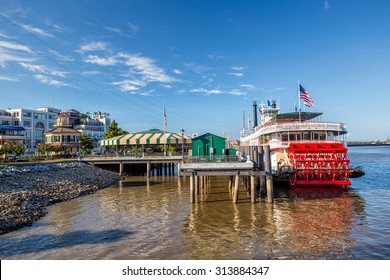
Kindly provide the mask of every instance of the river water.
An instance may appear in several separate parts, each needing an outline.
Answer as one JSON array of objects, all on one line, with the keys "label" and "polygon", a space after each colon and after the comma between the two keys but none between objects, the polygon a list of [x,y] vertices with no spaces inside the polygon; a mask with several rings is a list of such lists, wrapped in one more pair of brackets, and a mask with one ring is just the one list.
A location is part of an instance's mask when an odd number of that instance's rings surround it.
[{"label": "river water", "polygon": [[147,181],[145,177],[132,177],[94,194],[51,206],[47,215],[31,226],[0,236],[0,259],[7,259],[223,259],[390,259],[390,177],[390,147],[386,146],[369,147],[350,147],[349,154],[352,166],[361,165],[366,173],[364,177],[352,179],[352,186],[348,192],[295,193],[285,190],[279,192],[274,204],[267,204],[264,200],[253,205],[245,191],[241,190],[238,204],[232,205],[227,178],[214,179],[195,204],[190,204],[188,181],[172,176],[156,176]]}]

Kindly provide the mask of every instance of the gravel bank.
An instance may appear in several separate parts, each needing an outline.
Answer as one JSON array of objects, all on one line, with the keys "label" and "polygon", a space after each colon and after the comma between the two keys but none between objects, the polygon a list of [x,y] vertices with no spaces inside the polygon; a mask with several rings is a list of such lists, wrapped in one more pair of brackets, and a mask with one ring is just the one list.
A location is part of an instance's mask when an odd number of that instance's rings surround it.
[{"label": "gravel bank", "polygon": [[72,199],[87,194],[93,193],[98,190],[107,187],[122,178],[114,173],[91,166],[87,164],[76,162],[51,164],[18,167],[14,166],[9,166],[0,168],[0,234],[14,230],[23,226],[30,225],[47,213],[46,207],[52,204]]}]

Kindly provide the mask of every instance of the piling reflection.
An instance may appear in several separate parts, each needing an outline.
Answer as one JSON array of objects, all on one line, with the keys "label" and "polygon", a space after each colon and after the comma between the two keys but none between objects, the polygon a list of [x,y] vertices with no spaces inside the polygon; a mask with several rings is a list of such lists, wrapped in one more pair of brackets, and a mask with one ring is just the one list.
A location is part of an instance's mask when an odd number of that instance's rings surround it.
[{"label": "piling reflection", "polygon": [[[229,189],[225,186],[227,182],[217,180],[212,183],[207,199],[201,199],[201,203],[192,204],[188,218],[188,224],[184,224],[182,240],[189,258],[194,259],[347,259],[352,258],[350,249],[355,241],[352,235],[352,229],[354,220],[364,208],[364,202],[358,196],[345,193],[325,192],[305,194],[293,193],[288,190],[282,195],[282,199],[277,198],[274,204],[270,204],[263,201],[254,205],[246,200],[246,195],[244,191],[240,191],[240,204],[231,204]],[[353,206],[357,204],[361,207]]]},{"label": "piling reflection", "polygon": [[[277,193],[274,204],[266,203],[264,199],[253,205],[244,188],[240,187],[238,204],[232,204],[232,193],[229,189],[229,178],[213,178],[201,184],[196,203],[189,203],[189,178],[152,176],[149,180],[145,177],[131,177],[97,193],[55,205],[51,209],[49,214],[31,227],[5,235],[0,240],[0,252],[6,252],[5,258],[78,259],[246,259],[347,259],[352,257],[351,248],[355,241],[353,225],[365,223],[365,201],[356,193],[293,193],[288,190]],[[53,247],[50,243],[54,238],[63,240]],[[85,233],[87,237],[79,236],[77,242],[73,242],[71,238]],[[40,235],[54,237],[43,239],[37,243]],[[6,240],[18,241],[11,246]]]}]

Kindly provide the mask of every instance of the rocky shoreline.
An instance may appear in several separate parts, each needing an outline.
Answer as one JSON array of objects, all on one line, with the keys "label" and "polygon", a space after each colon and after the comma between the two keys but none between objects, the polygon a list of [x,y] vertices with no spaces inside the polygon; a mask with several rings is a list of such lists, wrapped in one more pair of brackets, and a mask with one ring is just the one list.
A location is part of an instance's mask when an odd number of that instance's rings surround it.
[{"label": "rocky shoreline", "polygon": [[9,166],[0,168],[0,235],[30,224],[47,214],[47,206],[56,203],[72,199],[84,195],[93,193],[98,190],[109,186],[122,178],[119,175],[81,162],[70,162],[66,163],[47,164],[26,166]]}]

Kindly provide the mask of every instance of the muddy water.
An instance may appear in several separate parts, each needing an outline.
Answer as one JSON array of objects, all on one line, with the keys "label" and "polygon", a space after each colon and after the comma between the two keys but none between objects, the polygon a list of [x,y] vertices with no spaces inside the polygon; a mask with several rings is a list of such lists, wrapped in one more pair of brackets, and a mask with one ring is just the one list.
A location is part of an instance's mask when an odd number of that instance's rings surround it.
[{"label": "muddy water", "polygon": [[390,259],[390,245],[388,241],[390,213],[388,203],[390,196],[389,179],[377,180],[369,176],[377,176],[377,168],[389,168],[390,148],[379,153],[388,153],[387,157],[376,158],[376,150],[370,152],[364,149],[353,148],[349,151],[351,160],[363,165],[367,175],[353,181],[353,186],[350,191],[338,193],[295,193],[285,190],[279,192],[274,204],[268,204],[263,200],[256,204],[250,204],[250,197],[241,186],[239,197],[239,203],[235,205],[231,203],[231,195],[228,189],[228,178],[213,179],[194,205],[189,203],[189,181],[171,177],[153,177],[148,180],[144,177],[132,177],[97,193],[52,206],[46,216],[31,226],[0,236],[0,259]]}]

